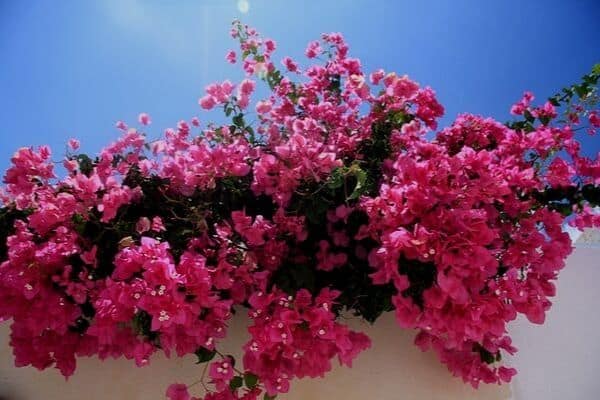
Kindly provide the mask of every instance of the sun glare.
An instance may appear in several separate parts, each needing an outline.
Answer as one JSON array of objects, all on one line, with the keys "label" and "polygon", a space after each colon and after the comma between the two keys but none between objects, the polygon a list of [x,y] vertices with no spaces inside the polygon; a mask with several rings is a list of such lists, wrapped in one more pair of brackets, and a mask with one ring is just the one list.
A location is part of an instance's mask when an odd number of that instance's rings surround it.
[{"label": "sun glare", "polygon": [[237,7],[240,12],[245,14],[248,13],[250,6],[249,1],[247,0],[238,0],[237,5]]}]

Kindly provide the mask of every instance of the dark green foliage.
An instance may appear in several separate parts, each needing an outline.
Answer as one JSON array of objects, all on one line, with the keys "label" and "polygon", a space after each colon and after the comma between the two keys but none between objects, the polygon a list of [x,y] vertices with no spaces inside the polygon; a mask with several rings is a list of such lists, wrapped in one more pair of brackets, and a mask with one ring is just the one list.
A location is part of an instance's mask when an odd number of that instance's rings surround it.
[{"label": "dark green foliage", "polygon": [[90,323],[87,319],[80,317],[81,318],[77,318],[74,325],[69,326],[69,330],[76,333],[83,334],[86,332],[90,325]]},{"label": "dark green foliage", "polygon": [[198,358],[197,364],[205,363],[206,362],[210,361],[214,358],[216,354],[216,350],[209,350],[203,347],[201,347],[194,353]]},{"label": "dark green foliage", "polygon": [[288,262],[280,266],[273,274],[271,281],[272,285],[277,287],[289,294],[294,294],[299,290],[304,288],[314,294],[317,293],[321,289],[321,285],[317,285],[318,272],[315,269],[315,265],[301,264],[294,264]]},{"label": "dark green foliage", "polygon": [[586,201],[592,206],[600,206],[600,187],[592,184],[588,184],[581,187],[581,197]]},{"label": "dark green foliage", "polygon": [[535,129],[534,125],[530,122],[523,120],[524,121],[519,121],[509,122],[505,124],[510,128],[514,130],[527,132],[531,132],[535,130]]},{"label": "dark green foliage", "polygon": [[250,187],[252,180],[252,175],[238,178],[228,178],[218,179],[213,193],[207,193],[204,201],[210,204],[210,209],[212,218],[215,222],[230,217],[231,211],[244,209],[247,214],[252,216],[261,215],[267,218],[271,218],[275,212],[276,208],[270,196],[263,195],[255,196]]},{"label": "dark green foliage", "polygon": [[532,196],[540,203],[548,206],[549,209],[555,210],[567,216],[573,213],[573,206],[577,206],[581,208],[586,201],[591,207],[600,206],[600,187],[592,184],[585,185],[576,185],[559,188],[551,188],[549,187],[542,191],[534,192]]},{"label": "dark green foliage", "polygon": [[124,184],[132,188],[140,187],[142,191],[142,198],[136,203],[125,205],[118,210],[117,215],[110,223],[100,222],[101,214],[93,210],[86,216],[75,214],[72,219],[74,227],[83,239],[85,248],[97,245],[97,267],[92,273],[93,279],[101,279],[111,275],[114,269],[113,260],[120,249],[122,240],[128,237],[135,239],[139,237],[134,227],[141,217],[161,217],[166,229],[164,232],[148,232],[144,235],[156,235],[169,242],[171,254],[177,262],[189,244],[189,240],[213,229],[213,224],[231,216],[231,211],[244,209],[251,215],[263,215],[270,218],[274,212],[273,200],[266,196],[254,196],[250,189],[251,177],[222,179],[218,180],[215,188],[209,191],[197,191],[190,196],[184,196],[171,190],[168,180],[155,176],[144,178],[137,169],[132,168],[124,180]]},{"label": "dark green foliage", "polygon": [[433,286],[436,281],[437,270],[434,263],[424,263],[417,260],[409,260],[405,258],[401,258],[398,263],[399,267],[399,274],[406,275],[410,283],[410,287],[401,292],[402,296],[411,298],[415,304],[422,309],[424,305],[423,292]]},{"label": "dark green foliage", "polygon": [[92,318],[95,316],[96,312],[92,304],[88,301],[80,305],[80,307],[82,311],[83,316],[87,318]]},{"label": "dark green foliage", "polygon": [[242,377],[240,376],[234,376],[231,380],[229,386],[232,391],[234,391],[238,389],[243,386],[244,381]]},{"label": "dark green foliage", "polygon": [[146,311],[140,310],[135,315],[133,319],[132,324],[133,331],[142,336],[146,337],[157,345],[159,345],[158,338],[158,333],[151,330],[151,326],[152,318]]},{"label": "dark green foliage", "polygon": [[31,210],[19,210],[12,206],[6,206],[4,207],[0,207],[0,262],[6,260],[7,256],[7,238],[15,233],[14,227],[16,220],[24,220],[31,214]]},{"label": "dark green foliage", "polygon": [[392,151],[390,140],[391,134],[394,129],[400,129],[403,124],[408,123],[414,119],[414,117],[401,111],[394,111],[387,114],[386,118],[382,118],[372,125],[371,137],[362,142],[357,151],[363,156],[362,165],[362,169],[366,171],[367,177],[365,184],[365,192],[370,195],[377,195],[382,177],[381,165],[383,161],[389,158]]},{"label": "dark green foliage", "polygon": [[479,353],[480,359],[487,364],[493,364],[493,363],[501,360],[501,354],[499,351],[495,353],[493,353],[487,350],[482,346],[479,344],[474,344],[473,347],[473,352]]},{"label": "dark green foliage", "polygon": [[79,165],[79,169],[81,173],[89,177],[93,171],[94,165],[94,164],[98,162],[98,158],[94,161],[88,156],[85,154],[78,154],[77,156],[73,157],[78,163]]},{"label": "dark green foliage", "polygon": [[[304,213],[307,217],[307,225],[308,239],[299,244],[289,243],[293,252],[286,262],[275,271],[270,283],[293,295],[299,289],[305,288],[315,295],[323,288],[337,289],[341,292],[333,311],[338,313],[345,309],[373,323],[382,313],[393,309],[391,297],[397,293],[393,285],[374,285],[369,275],[374,272],[365,259],[358,256],[357,250],[362,250],[362,255],[367,254],[379,244],[369,239],[360,240],[353,239],[360,227],[368,223],[368,216],[363,211],[354,211],[348,216],[347,223],[338,222],[336,228],[347,232],[351,240],[347,247],[338,247],[331,243],[327,228],[327,211],[345,203],[352,205],[365,187],[366,173],[355,164],[334,170],[325,184],[319,185],[315,183],[302,188],[299,192],[308,194],[293,196],[290,207],[290,212]],[[331,271],[316,270],[318,245],[321,240],[329,241],[332,251],[346,253],[348,263]]]},{"label": "dark green foliage", "polygon": [[247,388],[251,389],[255,388],[258,384],[258,376],[255,375],[249,372],[245,372],[244,377],[243,376],[244,382]]},{"label": "dark green foliage", "polygon": [[330,272],[330,279],[333,281],[331,286],[336,289],[342,292],[338,300],[343,307],[353,312],[354,316],[359,316],[373,324],[382,313],[393,310],[392,297],[398,293],[393,284],[379,285],[374,285],[371,280],[370,275],[373,271],[366,261],[362,260],[358,265],[351,263],[343,267]]},{"label": "dark green foliage", "polygon": [[328,91],[337,95],[338,97],[341,93],[341,77],[338,73],[329,77],[329,84]]},{"label": "dark green foliage", "polygon": [[272,90],[278,86],[281,82],[283,78],[283,76],[279,70],[274,70],[267,73],[266,80],[271,90]]}]

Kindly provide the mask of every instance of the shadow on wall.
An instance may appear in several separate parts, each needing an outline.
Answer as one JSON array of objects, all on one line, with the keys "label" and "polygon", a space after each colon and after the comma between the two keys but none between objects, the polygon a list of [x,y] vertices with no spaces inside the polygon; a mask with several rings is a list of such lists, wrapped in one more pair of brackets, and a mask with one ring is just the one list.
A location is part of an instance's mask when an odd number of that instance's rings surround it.
[{"label": "shadow on wall", "polygon": [[22,397],[15,395],[16,390],[10,386],[7,387],[7,384],[3,382],[1,387],[0,388],[0,400],[27,400]]}]

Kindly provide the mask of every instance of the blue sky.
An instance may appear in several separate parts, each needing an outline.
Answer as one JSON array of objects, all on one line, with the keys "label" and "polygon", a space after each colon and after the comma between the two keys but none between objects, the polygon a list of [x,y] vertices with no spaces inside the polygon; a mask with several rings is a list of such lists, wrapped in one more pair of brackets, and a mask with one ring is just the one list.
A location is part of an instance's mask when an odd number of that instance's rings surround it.
[{"label": "blue sky", "polygon": [[[81,138],[83,150],[93,153],[118,136],[113,124],[120,119],[134,124],[139,112],[149,112],[154,120],[149,133],[155,137],[179,120],[197,115],[206,122],[196,102],[209,82],[229,78],[238,81],[242,76],[238,69],[225,63],[224,54],[236,45],[228,36],[231,20],[238,18],[278,41],[278,57],[286,55],[301,57],[307,42],[326,32],[341,31],[350,43],[352,55],[361,58],[367,71],[378,68],[405,73],[423,84],[433,86],[447,111],[442,122],[448,124],[460,112],[471,112],[508,120],[508,108],[527,88],[543,99],[558,89],[575,81],[600,59],[600,2],[596,0],[565,1],[561,0],[527,1],[437,0],[414,1],[396,0],[247,0],[247,13],[241,13],[238,0],[154,1],[115,0],[71,0],[0,0],[0,171],[5,169],[14,150],[22,146],[50,144],[56,160],[61,158],[66,140],[72,137]],[[584,143],[590,153],[600,150],[600,140],[587,137]]]}]

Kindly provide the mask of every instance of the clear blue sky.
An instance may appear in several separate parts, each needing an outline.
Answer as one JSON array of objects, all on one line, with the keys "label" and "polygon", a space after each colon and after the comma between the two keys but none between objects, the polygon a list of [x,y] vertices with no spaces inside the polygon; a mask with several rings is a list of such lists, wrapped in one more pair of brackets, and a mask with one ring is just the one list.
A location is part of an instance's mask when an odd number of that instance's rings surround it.
[{"label": "clear blue sky", "polygon": [[[153,137],[182,119],[201,114],[197,102],[206,83],[227,78],[238,80],[242,75],[236,68],[224,63],[224,53],[235,45],[228,35],[231,20],[238,18],[278,41],[278,57],[286,55],[300,57],[308,41],[317,38],[322,32],[341,31],[350,43],[352,55],[361,58],[367,70],[379,68],[404,73],[436,90],[448,113],[442,123],[448,123],[460,112],[468,111],[507,120],[509,107],[527,88],[543,99],[563,86],[574,82],[600,60],[600,0],[541,0],[535,1],[437,0],[411,1],[399,0],[248,0],[248,13],[239,12],[238,0],[154,1],[114,0],[0,0],[0,171],[8,167],[8,160],[17,147],[42,144],[52,145],[55,160],[62,156],[66,139],[80,137],[84,151],[95,152],[119,135],[113,124],[119,119],[134,123],[139,112],[149,112],[154,120],[150,130]],[[599,139],[589,138],[584,142],[589,152],[600,150]]]}]

